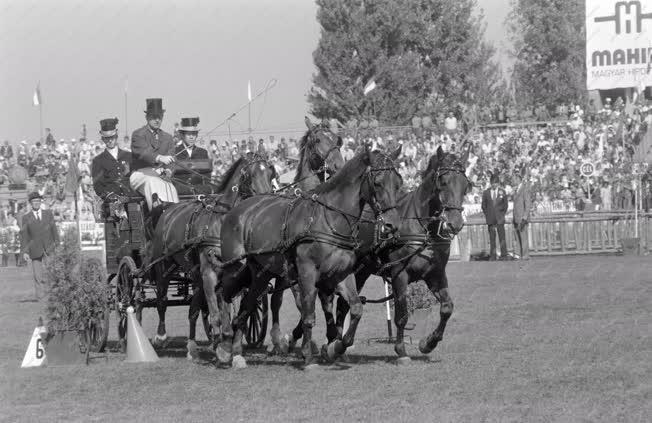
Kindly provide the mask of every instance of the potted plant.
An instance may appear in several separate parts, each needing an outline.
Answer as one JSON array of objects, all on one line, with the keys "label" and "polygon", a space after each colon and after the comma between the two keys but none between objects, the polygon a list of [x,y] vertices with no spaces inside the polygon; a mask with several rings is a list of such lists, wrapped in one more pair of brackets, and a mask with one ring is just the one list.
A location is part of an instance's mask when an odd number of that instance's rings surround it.
[{"label": "potted plant", "polygon": [[82,252],[77,229],[72,227],[64,233],[62,243],[55,249],[55,253],[48,258],[46,270],[50,288],[47,304],[48,332],[46,347],[48,363],[54,365],[88,363],[90,350],[99,351],[104,347],[108,330],[109,302],[110,292],[104,268],[100,259],[86,257]]}]

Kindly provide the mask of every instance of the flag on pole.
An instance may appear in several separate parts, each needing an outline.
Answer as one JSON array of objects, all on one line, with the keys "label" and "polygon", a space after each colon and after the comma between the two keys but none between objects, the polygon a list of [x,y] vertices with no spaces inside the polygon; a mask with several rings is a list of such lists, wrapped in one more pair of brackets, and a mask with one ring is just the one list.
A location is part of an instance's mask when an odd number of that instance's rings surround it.
[{"label": "flag on pole", "polygon": [[376,84],[374,79],[372,77],[367,83],[364,88],[363,93],[365,96],[367,95],[376,88]]},{"label": "flag on pole", "polygon": [[248,96],[248,101],[250,101],[251,103],[252,99],[251,84],[249,80],[248,82],[248,88],[247,86],[248,92],[247,90]]},{"label": "flag on pole", "polygon": [[35,106],[39,106],[41,103],[40,84],[40,82],[39,82],[36,87],[33,96],[33,105]]}]

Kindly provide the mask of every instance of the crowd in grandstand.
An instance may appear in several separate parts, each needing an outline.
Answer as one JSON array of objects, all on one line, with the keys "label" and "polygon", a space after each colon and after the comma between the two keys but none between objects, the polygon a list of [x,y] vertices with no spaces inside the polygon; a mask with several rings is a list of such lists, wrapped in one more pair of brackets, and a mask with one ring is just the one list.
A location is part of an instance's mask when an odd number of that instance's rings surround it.
[{"label": "crowd in grandstand", "polygon": [[[560,119],[544,124],[510,124],[513,114],[500,107],[480,111],[476,123],[487,119],[505,124],[501,126],[482,126],[463,119],[459,112],[437,117],[433,122],[429,119],[421,119],[410,128],[386,130],[373,125],[360,125],[355,130],[348,127],[338,129],[344,141],[341,151],[345,160],[349,160],[363,143],[372,143],[374,148],[389,149],[402,145],[399,169],[404,178],[406,190],[419,184],[420,173],[427,165],[427,160],[440,146],[447,151],[459,152],[470,145],[467,173],[474,186],[467,198],[467,204],[479,204],[482,191],[488,184],[491,175],[498,174],[507,192],[511,191],[511,180],[514,174],[528,174],[539,214],[555,210],[582,210],[588,207],[606,210],[633,209],[636,200],[632,182],[632,167],[636,151],[652,120],[652,108],[642,104],[627,116],[622,99],[609,100],[600,111],[590,103],[585,110],[575,105],[560,105],[556,112]],[[87,138],[84,126],[80,139],[57,141],[48,128],[44,142],[29,143],[23,140],[15,149],[7,141],[0,148],[0,186],[12,183],[26,183],[46,196],[45,206],[51,208],[58,220],[72,220],[75,213],[71,195],[65,193],[66,174],[76,165],[85,199],[83,210],[86,220],[93,220],[88,204],[94,204],[90,165],[94,156],[103,150],[103,143]],[[213,177],[215,182],[234,160],[248,152],[255,152],[267,155],[276,167],[280,176],[294,169],[299,152],[297,139],[269,136],[256,140],[252,137],[238,141],[200,139],[198,145],[208,150],[213,164]],[[19,205],[0,204],[2,211],[0,222],[3,228],[14,228]],[[579,167],[585,160],[596,164],[596,174],[587,182],[580,175]],[[651,181],[645,176],[642,200],[645,210],[652,207]],[[0,248],[11,251],[11,236],[1,235]],[[551,118],[544,107],[536,111],[537,121]],[[120,141],[120,148],[129,149],[129,136]]]}]

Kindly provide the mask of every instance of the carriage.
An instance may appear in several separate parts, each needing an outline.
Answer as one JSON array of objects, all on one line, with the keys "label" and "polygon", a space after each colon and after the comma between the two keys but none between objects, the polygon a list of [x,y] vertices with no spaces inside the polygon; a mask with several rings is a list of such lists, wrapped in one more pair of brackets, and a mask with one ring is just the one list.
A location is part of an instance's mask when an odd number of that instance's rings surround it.
[{"label": "carriage", "polygon": [[[133,306],[137,317],[140,321],[143,308],[155,308],[157,304],[156,292],[157,283],[147,278],[148,271],[155,263],[179,252],[174,252],[162,257],[153,257],[149,263],[144,263],[147,240],[145,236],[146,226],[146,203],[142,196],[135,194],[128,197],[120,197],[118,201],[102,204],[103,210],[101,221],[104,225],[106,269],[111,292],[110,301],[102,320],[94,325],[91,331],[91,351],[102,351],[106,347],[109,329],[109,318],[111,311],[115,310],[117,314],[119,331],[125,327],[127,307]],[[200,282],[185,269],[168,268],[163,276],[169,281],[166,306],[190,306],[191,302]],[[247,322],[248,329],[245,336],[247,345],[253,348],[262,346],[266,337],[268,316],[268,299],[264,297],[259,300],[255,313],[251,313]],[[179,193],[179,202],[194,202],[210,200],[213,195],[208,187],[206,194]],[[211,334],[211,327],[204,322],[204,330],[210,340]]]}]

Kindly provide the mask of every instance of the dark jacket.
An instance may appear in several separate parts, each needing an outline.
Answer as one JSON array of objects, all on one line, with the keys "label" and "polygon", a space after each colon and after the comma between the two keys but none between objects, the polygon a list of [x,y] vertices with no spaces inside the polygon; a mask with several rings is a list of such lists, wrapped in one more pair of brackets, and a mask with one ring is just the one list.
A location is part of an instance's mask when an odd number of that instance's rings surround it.
[{"label": "dark jacket", "polygon": [[[193,149],[192,156],[189,160],[202,159],[208,159],[209,157],[207,150],[197,146],[194,146]],[[175,156],[177,160],[188,160],[188,154],[184,145],[182,144],[175,147]]]},{"label": "dark jacket", "polygon": [[100,198],[104,199],[106,195],[112,192],[121,195],[125,195],[130,192],[128,179],[126,179],[130,171],[132,156],[130,152],[124,150],[118,149],[118,157],[117,161],[106,149],[92,160],[91,173],[93,181],[93,186],[96,193]]},{"label": "dark jacket", "polygon": [[49,255],[53,253],[54,249],[59,241],[59,234],[51,211],[41,209],[41,221],[37,220],[32,210],[22,216],[21,225],[21,247],[22,253],[28,253],[31,259],[39,259],[45,254]]},{"label": "dark jacket", "polygon": [[159,129],[158,132],[158,138],[153,134],[148,125],[134,131],[131,139],[132,161],[132,171],[147,167],[157,167],[156,156],[161,155],[167,155],[174,156],[175,144],[171,135]]},{"label": "dark jacket", "polygon": [[491,187],[483,192],[482,203],[481,207],[486,218],[486,222],[488,225],[499,224],[505,224],[505,216],[508,206],[508,202],[505,190],[499,187],[497,190],[497,196],[495,202],[491,196]]}]

